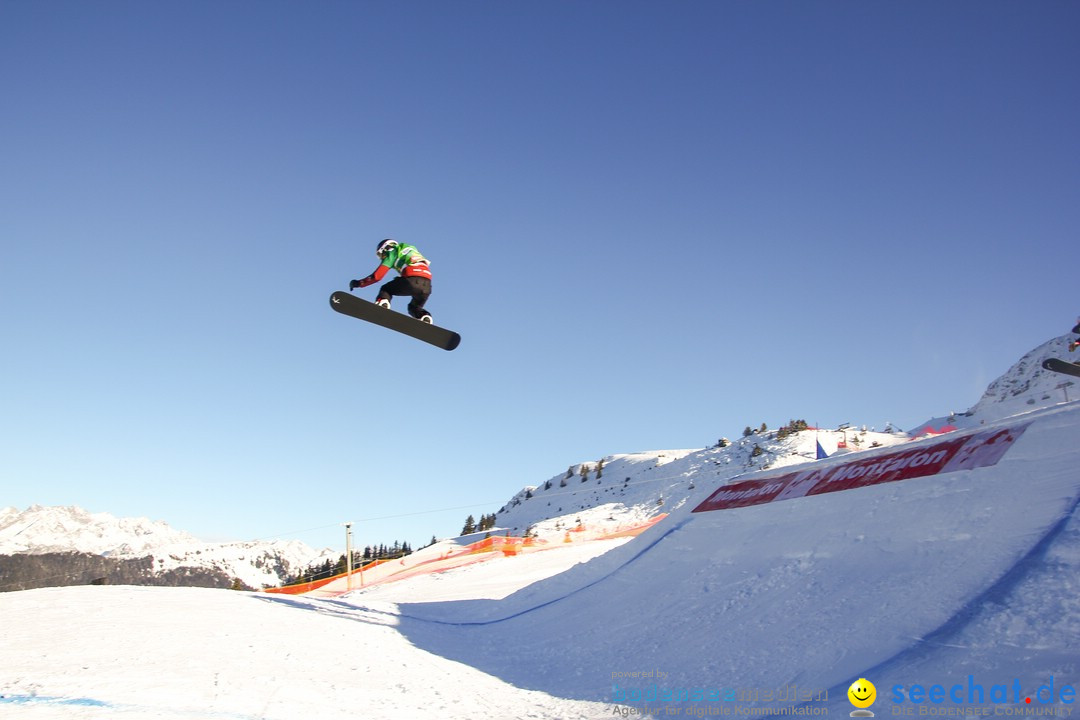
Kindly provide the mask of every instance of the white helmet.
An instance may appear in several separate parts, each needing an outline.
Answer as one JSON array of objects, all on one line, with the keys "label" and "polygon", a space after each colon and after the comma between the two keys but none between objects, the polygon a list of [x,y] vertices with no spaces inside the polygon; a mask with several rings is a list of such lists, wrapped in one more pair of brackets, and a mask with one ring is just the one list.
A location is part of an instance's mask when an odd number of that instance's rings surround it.
[{"label": "white helmet", "polygon": [[378,243],[376,253],[377,257],[384,258],[392,249],[396,247],[398,243],[394,240],[389,238],[383,240]]}]

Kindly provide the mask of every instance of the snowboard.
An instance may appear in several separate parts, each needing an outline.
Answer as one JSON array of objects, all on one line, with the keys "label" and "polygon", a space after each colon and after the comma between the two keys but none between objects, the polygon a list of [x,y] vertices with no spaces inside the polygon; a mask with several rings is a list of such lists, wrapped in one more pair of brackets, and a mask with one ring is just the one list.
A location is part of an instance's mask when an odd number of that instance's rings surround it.
[{"label": "snowboard", "polygon": [[1052,371],[1080,377],[1080,365],[1057,358],[1050,358],[1043,361],[1042,367]]},{"label": "snowboard", "polygon": [[373,303],[343,291],[335,291],[330,297],[330,305],[337,312],[390,329],[449,351],[455,350],[461,339],[458,333],[420,321],[404,314],[378,306]]}]

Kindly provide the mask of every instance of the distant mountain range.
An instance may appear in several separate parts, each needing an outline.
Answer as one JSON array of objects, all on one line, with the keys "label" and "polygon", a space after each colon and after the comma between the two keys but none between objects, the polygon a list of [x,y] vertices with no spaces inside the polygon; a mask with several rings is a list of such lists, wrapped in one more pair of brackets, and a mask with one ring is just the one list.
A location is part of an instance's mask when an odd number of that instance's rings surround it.
[{"label": "distant mountain range", "polygon": [[162,522],[141,518],[119,518],[104,512],[94,513],[78,507],[48,507],[37,505],[24,509],[0,508],[0,591],[49,586],[85,584],[95,581],[129,584],[259,588],[279,585],[311,564],[337,560],[338,553],[329,549],[315,550],[301,541],[289,540],[207,543]]}]

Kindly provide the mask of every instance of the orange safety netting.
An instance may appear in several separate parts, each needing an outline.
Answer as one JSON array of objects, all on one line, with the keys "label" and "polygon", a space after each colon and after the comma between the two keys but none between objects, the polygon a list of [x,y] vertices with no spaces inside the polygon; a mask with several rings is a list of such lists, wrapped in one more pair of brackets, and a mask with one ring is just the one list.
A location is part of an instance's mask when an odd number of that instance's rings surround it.
[{"label": "orange safety netting", "polygon": [[[322,579],[280,587],[264,588],[263,591],[269,593],[287,594],[294,595],[304,594],[321,588],[335,581],[348,577],[349,573],[346,572]],[[392,562],[392,559],[379,559],[367,563],[352,571],[354,575],[363,571],[370,570],[381,564]]]},{"label": "orange safety netting", "polygon": [[[329,578],[277,588],[267,588],[264,592],[297,595],[310,593],[314,595],[332,597],[348,591],[426,574],[437,573],[500,557],[515,556],[524,553],[557,548],[560,543],[532,537],[488,536],[472,543],[447,546],[446,542],[425,548],[403,558],[376,560],[354,570],[351,577],[347,572]],[[565,533],[562,543],[579,542],[636,536],[662,520],[667,514],[662,514],[640,525],[618,527],[610,530],[604,527],[590,528],[580,524]]]}]

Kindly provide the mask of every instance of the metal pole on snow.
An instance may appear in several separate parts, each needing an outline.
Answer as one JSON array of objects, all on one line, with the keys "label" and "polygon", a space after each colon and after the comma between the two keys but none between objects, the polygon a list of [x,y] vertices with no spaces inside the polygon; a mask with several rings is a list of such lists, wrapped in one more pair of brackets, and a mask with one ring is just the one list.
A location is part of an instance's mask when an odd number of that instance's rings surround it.
[{"label": "metal pole on snow", "polygon": [[347,584],[347,589],[352,591],[352,562],[351,531],[352,523],[349,522],[344,523],[346,530],[346,562]]}]

